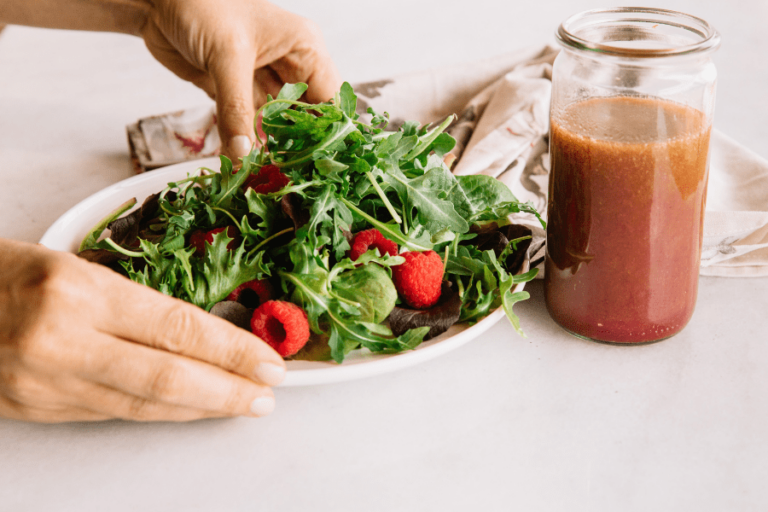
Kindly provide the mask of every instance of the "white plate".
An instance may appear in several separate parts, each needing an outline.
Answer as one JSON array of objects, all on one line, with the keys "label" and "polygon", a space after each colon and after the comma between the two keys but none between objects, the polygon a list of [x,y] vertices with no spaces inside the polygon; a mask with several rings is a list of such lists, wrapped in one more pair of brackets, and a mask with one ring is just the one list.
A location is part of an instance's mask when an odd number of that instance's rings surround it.
[{"label": "white plate", "polygon": [[[454,325],[444,334],[421,344],[413,351],[388,355],[372,353],[365,349],[355,351],[347,356],[341,365],[331,362],[287,361],[288,373],[281,386],[298,386],[322,384],[361,378],[386,373],[420,363],[437,357],[464,344],[483,333],[505,315],[500,308],[473,326]],[[190,162],[186,162],[132,177],[108,187],[82,201],[64,214],[46,232],[39,242],[51,249],[76,253],[82,240],[97,222],[125,201],[135,197],[140,205],[146,197],[163,189],[168,183],[182,179],[202,166],[217,170],[219,166],[219,158],[211,158]],[[522,290],[524,284],[518,284],[516,291]]]}]

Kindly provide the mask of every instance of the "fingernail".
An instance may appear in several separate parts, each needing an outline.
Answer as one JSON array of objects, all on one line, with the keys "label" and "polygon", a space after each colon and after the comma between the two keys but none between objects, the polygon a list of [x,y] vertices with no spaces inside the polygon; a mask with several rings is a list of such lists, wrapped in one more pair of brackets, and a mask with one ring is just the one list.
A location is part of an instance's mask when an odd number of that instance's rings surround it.
[{"label": "fingernail", "polygon": [[250,409],[253,414],[260,417],[262,416],[266,416],[273,412],[275,405],[275,401],[273,397],[267,396],[257,398],[252,401]]},{"label": "fingernail", "polygon": [[233,157],[237,158],[245,156],[249,154],[252,146],[252,142],[248,136],[243,135],[239,135],[231,138],[229,145],[229,149]]},{"label": "fingernail", "polygon": [[270,386],[275,386],[281,383],[285,379],[286,370],[283,366],[272,363],[262,362],[257,365],[254,374],[257,379],[263,383]]}]

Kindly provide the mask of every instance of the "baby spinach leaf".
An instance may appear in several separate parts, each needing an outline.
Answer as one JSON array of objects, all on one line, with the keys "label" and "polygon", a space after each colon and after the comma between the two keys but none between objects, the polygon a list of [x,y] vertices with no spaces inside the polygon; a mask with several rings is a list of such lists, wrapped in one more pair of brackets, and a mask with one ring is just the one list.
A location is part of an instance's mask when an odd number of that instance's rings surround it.
[{"label": "baby spinach leaf", "polygon": [[332,282],[332,291],[340,297],[354,304],[360,311],[360,322],[380,323],[388,316],[394,307],[397,299],[397,292],[390,276],[384,269],[374,263],[368,263],[354,269],[343,272]]}]

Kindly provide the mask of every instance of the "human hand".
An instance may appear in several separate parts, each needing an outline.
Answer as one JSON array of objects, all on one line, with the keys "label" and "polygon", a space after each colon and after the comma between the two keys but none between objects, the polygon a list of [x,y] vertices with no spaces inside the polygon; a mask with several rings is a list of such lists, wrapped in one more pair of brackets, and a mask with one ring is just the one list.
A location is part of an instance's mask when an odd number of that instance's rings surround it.
[{"label": "human hand", "polygon": [[85,421],[118,418],[143,421],[180,421],[241,415],[264,416],[274,409],[274,396],[269,386],[278,384],[284,377],[285,365],[279,354],[255,336],[196,307],[127,280],[111,270],[67,254],[20,242],[0,240],[0,416],[39,422]]},{"label": "human hand", "polygon": [[217,117],[223,152],[233,159],[246,155],[254,141],[254,105],[259,106],[265,102],[267,93],[275,97],[284,83],[304,82],[308,84],[307,99],[311,102],[328,101],[342,84],[337,70],[326,49],[319,30],[311,21],[281,9],[264,0],[228,0],[224,3],[214,0],[150,0],[153,6],[142,32],[146,45],[155,58],[178,76],[201,88],[217,101]]}]

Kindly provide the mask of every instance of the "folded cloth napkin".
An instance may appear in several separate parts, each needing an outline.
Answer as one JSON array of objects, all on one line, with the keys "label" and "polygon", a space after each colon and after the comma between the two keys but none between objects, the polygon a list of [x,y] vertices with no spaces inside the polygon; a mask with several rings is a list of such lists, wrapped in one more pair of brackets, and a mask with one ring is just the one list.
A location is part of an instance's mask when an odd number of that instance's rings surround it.
[{"label": "folded cloth napkin", "polygon": [[127,132],[130,151],[135,170],[139,173],[176,163],[219,155],[221,143],[216,125],[215,106],[205,106],[141,119],[135,123],[127,126]]},{"label": "folded cloth napkin", "polygon": [[[397,114],[389,126],[398,126],[407,119],[434,123],[456,112],[458,119],[447,131],[458,140],[454,153],[458,159],[453,171],[458,175],[482,173],[496,177],[508,185],[519,200],[531,202],[542,214],[546,213],[548,174],[549,176],[548,125],[552,64],[559,51],[547,45],[462,65],[457,65],[356,85],[359,107],[363,112],[369,106],[378,112],[389,111]],[[701,275],[730,276],[768,276],[768,162],[714,129],[711,141],[710,171],[701,266]],[[532,266],[541,265],[544,253],[544,232],[537,220],[528,214],[516,214],[514,221],[529,226],[535,235],[530,250]],[[187,133],[178,123],[164,132],[170,143],[179,145],[175,130]],[[162,146],[162,136],[157,130],[153,144]]]}]

